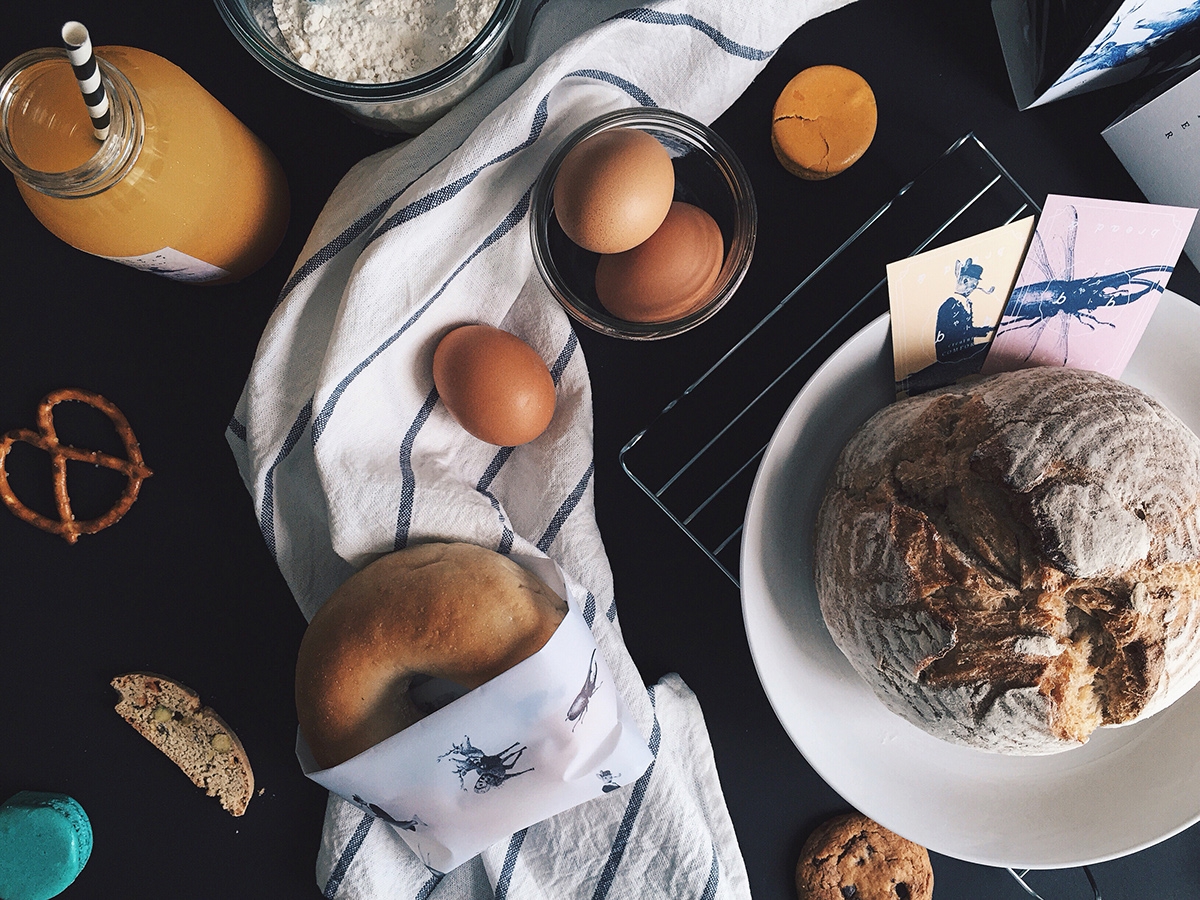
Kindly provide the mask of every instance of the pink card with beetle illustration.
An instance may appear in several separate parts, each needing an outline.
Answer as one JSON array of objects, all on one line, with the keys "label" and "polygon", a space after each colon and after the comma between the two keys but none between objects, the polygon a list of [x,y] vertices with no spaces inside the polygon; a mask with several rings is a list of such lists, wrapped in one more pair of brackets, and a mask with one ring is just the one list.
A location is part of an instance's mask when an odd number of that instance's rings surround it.
[{"label": "pink card with beetle illustration", "polygon": [[1119,378],[1138,343],[1177,262],[1196,215],[1196,209],[1119,201],[1049,195],[982,369],[983,375],[1036,366],[1058,366],[1088,369]]}]

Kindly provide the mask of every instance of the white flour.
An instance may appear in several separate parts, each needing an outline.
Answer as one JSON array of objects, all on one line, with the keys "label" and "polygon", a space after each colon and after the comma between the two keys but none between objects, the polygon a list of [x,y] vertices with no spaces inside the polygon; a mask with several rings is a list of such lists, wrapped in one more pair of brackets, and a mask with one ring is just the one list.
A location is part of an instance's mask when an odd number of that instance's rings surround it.
[{"label": "white flour", "polygon": [[479,33],[493,12],[499,0],[272,0],[276,19],[291,54],[301,66],[324,76],[348,82],[379,83],[403,80],[428,70],[450,59]]}]

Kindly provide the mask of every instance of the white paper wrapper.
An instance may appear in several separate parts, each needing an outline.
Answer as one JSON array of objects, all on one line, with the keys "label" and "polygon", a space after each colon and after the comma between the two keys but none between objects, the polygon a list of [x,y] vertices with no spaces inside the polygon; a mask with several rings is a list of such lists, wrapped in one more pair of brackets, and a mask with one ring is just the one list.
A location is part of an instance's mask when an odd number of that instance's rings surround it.
[{"label": "white paper wrapper", "polygon": [[320,770],[301,734],[297,738],[297,755],[306,776],[390,824],[429,869],[442,874],[469,860],[485,848],[519,830],[638,779],[653,759],[581,614],[582,600],[551,560],[513,555],[513,559],[534,573],[568,602],[569,612],[547,643],[536,654],[379,744],[337,766]]}]

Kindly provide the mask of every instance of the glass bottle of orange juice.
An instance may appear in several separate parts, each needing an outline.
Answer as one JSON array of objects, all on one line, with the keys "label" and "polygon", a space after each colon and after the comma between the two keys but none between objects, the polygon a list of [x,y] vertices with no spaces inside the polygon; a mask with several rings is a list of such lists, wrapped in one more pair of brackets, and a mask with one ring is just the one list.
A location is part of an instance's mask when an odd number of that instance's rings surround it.
[{"label": "glass bottle of orange juice", "polygon": [[80,250],[181,281],[212,284],[236,281],[260,267],[278,249],[291,207],[283,170],[270,150],[229,111],[180,68],[153,53],[129,47],[97,47],[95,53],[110,104],[111,122],[108,139],[96,140],[79,85],[64,49],[46,48],[23,54],[0,71],[0,159],[14,174],[18,190],[35,217],[55,235]]}]

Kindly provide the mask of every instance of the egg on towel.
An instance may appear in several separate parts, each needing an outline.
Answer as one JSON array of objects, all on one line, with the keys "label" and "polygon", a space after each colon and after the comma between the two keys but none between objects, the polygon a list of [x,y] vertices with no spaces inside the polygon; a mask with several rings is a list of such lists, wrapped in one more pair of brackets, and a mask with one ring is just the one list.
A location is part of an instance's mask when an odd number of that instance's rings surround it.
[{"label": "egg on towel", "polygon": [[476,438],[497,446],[516,446],[535,440],[546,428],[552,419],[556,403],[555,386],[546,364],[534,349],[515,335],[490,325],[472,324],[454,328],[440,340],[433,357],[433,379],[440,398],[455,420]]},{"label": "egg on towel", "polygon": [[632,128],[616,128],[593,135],[575,146],[564,158],[555,178],[553,197],[555,216],[564,233],[576,244],[593,252],[605,254],[622,252],[638,245],[651,236],[666,217],[674,196],[675,179],[673,163],[664,147],[649,133]]},{"label": "egg on towel", "polygon": [[623,253],[602,255],[597,263],[595,285],[598,299],[611,314],[628,321],[653,322],[676,320],[692,312],[706,303],[721,271],[724,257],[724,242],[719,226],[708,213],[696,206],[675,200],[663,222],[647,240]]}]

